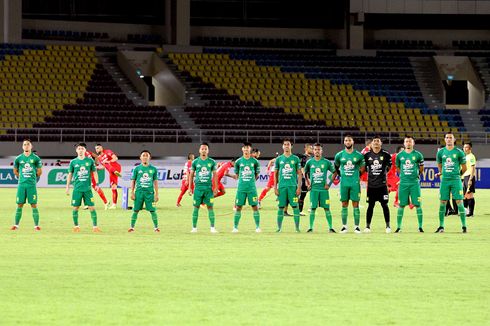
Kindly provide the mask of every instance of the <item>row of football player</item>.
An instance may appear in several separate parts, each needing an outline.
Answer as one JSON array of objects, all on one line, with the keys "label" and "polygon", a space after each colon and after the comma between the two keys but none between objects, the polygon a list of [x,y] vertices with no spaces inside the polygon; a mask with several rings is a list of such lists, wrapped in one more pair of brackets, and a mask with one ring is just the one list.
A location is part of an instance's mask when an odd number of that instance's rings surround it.
[{"label": "row of football player", "polygon": [[[321,144],[314,144],[313,149],[314,157],[308,160],[302,169],[299,157],[291,153],[292,143],[288,140],[283,141],[283,154],[274,160],[274,187],[279,203],[277,232],[281,231],[285,207],[289,204],[293,207],[296,229],[299,233],[299,212],[298,205],[302,187],[302,171],[305,171],[305,185],[310,190],[311,207],[309,232],[313,232],[313,225],[316,208],[320,206],[325,209],[330,232],[335,232],[331,223],[330,202],[328,190],[332,182],[339,174],[341,178],[340,190],[342,205],[342,233],[347,232],[347,204],[351,200],[354,212],[355,233],[360,233],[359,222],[360,175],[367,167],[368,179],[368,199],[367,226],[364,232],[370,232],[370,225],[375,202],[379,200],[385,213],[386,231],[390,233],[388,201],[388,189],[393,187],[387,181],[393,157],[381,148],[382,143],[380,137],[374,137],[370,149],[363,155],[353,149],[354,142],[352,136],[346,136],[344,140],[345,149],[336,155],[334,165],[323,157]],[[94,226],[94,231],[98,232],[97,221],[90,184],[97,188],[97,178],[94,161],[87,156],[92,156],[102,164],[113,165],[118,158],[111,152],[104,157],[103,147],[97,145],[97,155],[87,153],[85,144],[81,143],[77,146],[78,157],[70,162],[66,191],[69,193],[69,185],[73,177],[74,187],[72,198],[74,230],[78,231],[78,210],[82,201],[89,206]],[[220,190],[216,173],[217,162],[208,157],[209,145],[204,142],[199,148],[200,156],[192,162],[188,179],[184,181],[194,198],[193,227],[192,232],[196,232],[199,207],[203,204],[207,205],[211,224],[211,231],[215,233],[213,203]],[[423,155],[413,149],[414,139],[406,136],[404,143],[405,148],[396,156],[395,163],[400,179],[401,198],[397,216],[397,228],[395,232],[400,232],[404,207],[410,203],[417,208],[417,215],[419,222],[419,231],[423,233],[422,224],[422,210],[420,204],[420,194],[419,175],[423,170]],[[444,232],[444,221],[445,203],[449,198],[449,191],[457,202],[464,232],[466,232],[466,218],[464,210],[460,208],[463,191],[459,176],[459,165],[464,173],[466,169],[466,158],[460,149],[454,148],[454,135],[450,132],[446,136],[446,146],[436,156],[442,178],[441,187],[441,208],[444,203],[444,209],[437,232]],[[238,224],[241,217],[241,208],[247,202],[252,206],[258,233],[260,219],[255,181],[260,171],[259,163],[251,154],[251,144],[247,143],[242,147],[243,155],[237,162],[230,162],[228,168],[234,165],[235,175],[229,175],[238,179],[234,232],[238,232]],[[155,225],[155,231],[159,232],[157,219],[153,202],[158,201],[158,189],[156,169],[149,162],[151,155],[148,151],[142,151],[140,158],[143,163],[132,172],[131,198],[135,201],[130,231],[134,231],[137,215],[144,205],[151,214]],[[22,211],[22,207],[26,200],[32,205],[36,229],[40,229],[38,225],[37,196],[35,185],[35,177],[41,173],[41,165],[39,157],[32,153],[32,143],[27,139],[23,144],[24,153],[18,156],[14,163],[14,171],[19,177],[17,200],[18,205],[15,224],[11,229],[17,229]],[[474,178],[470,175],[469,181],[467,194],[474,193]],[[111,174],[119,175],[120,167],[118,171],[112,166],[105,166]],[[388,178],[397,183],[396,174]],[[327,173],[332,172],[332,177],[327,181]],[[458,169],[455,169],[455,162],[459,162]],[[38,167],[35,174],[32,166]],[[471,144],[466,144],[469,148],[471,153]],[[458,182],[454,182],[456,175]]]}]

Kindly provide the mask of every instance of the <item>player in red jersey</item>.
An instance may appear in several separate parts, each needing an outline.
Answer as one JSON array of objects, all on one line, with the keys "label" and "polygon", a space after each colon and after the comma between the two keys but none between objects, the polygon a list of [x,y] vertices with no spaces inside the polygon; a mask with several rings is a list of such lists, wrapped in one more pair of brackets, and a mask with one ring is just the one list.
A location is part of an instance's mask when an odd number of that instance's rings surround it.
[{"label": "player in red jersey", "polygon": [[230,160],[230,161],[219,164],[218,163],[218,168],[216,174],[216,176],[218,184],[218,193],[213,197],[215,198],[219,197],[225,194],[225,188],[222,182],[221,181],[225,175],[226,176],[236,179],[235,175],[229,173],[230,168],[234,167],[235,162],[235,158],[234,158]]},{"label": "player in red jersey", "polygon": [[95,147],[97,158],[98,163],[100,164],[109,172],[110,184],[112,191],[112,204],[108,209],[115,209],[116,207],[118,195],[117,189],[118,181],[118,177],[121,177],[121,165],[117,162],[118,158],[115,153],[108,149],[104,149],[101,144],[97,144]]},{"label": "player in red jersey", "polygon": [[399,194],[398,189],[399,191],[399,181],[400,181],[399,177],[396,173],[396,163],[394,167],[393,165],[396,161],[396,157],[400,152],[404,150],[404,146],[399,146],[396,148],[396,152],[391,155],[392,166],[390,170],[388,171],[387,175],[387,179],[388,191],[391,192],[396,192],[394,204],[394,207],[399,207],[398,194]]},{"label": "player in red jersey", "polygon": [[195,157],[193,153],[189,153],[187,159],[187,161],[184,166],[184,172],[181,184],[181,191],[178,197],[176,205],[178,207],[182,206],[181,205],[180,203],[184,195],[189,188],[189,184],[188,177],[190,175],[190,171],[192,163]]},{"label": "player in red jersey", "polygon": [[[97,184],[93,175],[92,176],[92,188],[98,193],[104,204],[106,211],[109,207],[109,204],[103,191]],[[93,159],[97,161],[96,159],[97,155],[87,150],[85,154],[85,156],[90,157]],[[89,206],[84,206],[84,209],[89,209]]]},{"label": "player in red jersey", "polygon": [[[371,144],[372,140],[370,138],[368,141],[367,139],[365,143],[366,145],[366,146],[361,152],[362,155],[364,155],[371,150]],[[363,183],[367,186],[367,182],[368,174],[369,173],[365,172],[360,176],[360,181]]]},{"label": "player in red jersey", "polygon": [[[270,190],[274,188],[274,177],[275,173],[274,165],[276,158],[273,158],[268,162],[267,166],[268,182],[266,186],[262,191],[259,197],[258,203],[260,208],[261,202],[266,195]],[[278,156],[278,153],[276,153],[276,157]]]}]

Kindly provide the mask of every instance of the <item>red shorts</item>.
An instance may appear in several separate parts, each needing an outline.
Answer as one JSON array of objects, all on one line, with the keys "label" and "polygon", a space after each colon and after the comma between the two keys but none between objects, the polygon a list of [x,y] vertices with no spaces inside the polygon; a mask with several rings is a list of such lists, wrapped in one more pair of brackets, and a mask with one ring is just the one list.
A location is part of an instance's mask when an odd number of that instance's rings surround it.
[{"label": "red shorts", "polygon": [[269,175],[268,184],[267,182],[266,188],[273,188],[274,186],[274,180],[275,182],[274,174],[270,174],[272,175]]},{"label": "red shorts", "polygon": [[397,191],[398,189],[399,177],[395,176],[391,176],[393,177],[388,177],[387,180],[388,190],[391,192]]},{"label": "red shorts", "polygon": [[225,191],[225,187],[221,181],[219,181],[218,184],[218,191],[221,192]]},{"label": "red shorts", "polygon": [[95,179],[92,174],[91,181],[92,188],[95,188],[97,186],[95,180]]},{"label": "red shorts", "polygon": [[368,178],[368,174],[369,173],[365,172],[360,176],[360,180],[363,182],[367,182]]},{"label": "red shorts", "polygon": [[[117,187],[118,181],[118,177],[113,173],[109,173],[110,183],[111,187],[112,185],[116,185]],[[121,172],[121,166],[120,164],[115,162],[116,163],[112,163],[111,165],[116,171]]]}]

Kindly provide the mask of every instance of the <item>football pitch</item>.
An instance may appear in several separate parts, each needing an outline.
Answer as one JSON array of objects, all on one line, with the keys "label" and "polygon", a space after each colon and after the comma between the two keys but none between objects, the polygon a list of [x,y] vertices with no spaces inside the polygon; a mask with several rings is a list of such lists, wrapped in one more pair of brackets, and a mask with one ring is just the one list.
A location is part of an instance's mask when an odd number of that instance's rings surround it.
[{"label": "football pitch", "polygon": [[[120,209],[104,211],[96,193],[100,234],[91,233],[89,211],[80,211],[81,233],[72,233],[72,224],[70,202],[63,189],[39,189],[39,207],[42,231],[34,232],[30,207],[25,206],[19,231],[9,231],[15,212],[15,189],[2,188],[0,192],[0,247],[1,303],[0,324],[70,325],[75,324],[109,325],[116,324],[222,324],[255,325],[259,324],[294,325],[302,324],[403,325],[490,325],[490,190],[477,190],[475,217],[468,220],[468,234],[462,234],[458,215],[446,218],[446,234],[434,234],[438,221],[437,190],[422,189],[425,234],[417,233],[416,213],[406,208],[402,234],[385,234],[381,206],[376,205],[371,234],[353,234],[352,210],[349,206],[349,234],[328,234],[323,210],[317,209],[314,234],[307,233],[309,216],[301,217],[301,234],[294,233],[293,217],[285,217],[282,234],[275,233],[277,211],[274,197],[270,192],[261,209],[262,234],[255,234],[251,208],[243,209],[239,234],[232,234],[234,188],[216,200],[215,208],[218,234],[210,234],[206,210],[200,209],[198,234],[191,234],[191,198],[186,195],[180,208],[174,207],[178,189],[161,189],[158,210],[161,234],[154,233],[148,211],[140,212],[135,233],[127,234],[131,213]],[[340,206],[336,189],[331,191],[334,228],[340,231]],[[392,229],[396,229],[396,213],[390,200]],[[364,228],[366,203],[361,202],[361,228]]]}]

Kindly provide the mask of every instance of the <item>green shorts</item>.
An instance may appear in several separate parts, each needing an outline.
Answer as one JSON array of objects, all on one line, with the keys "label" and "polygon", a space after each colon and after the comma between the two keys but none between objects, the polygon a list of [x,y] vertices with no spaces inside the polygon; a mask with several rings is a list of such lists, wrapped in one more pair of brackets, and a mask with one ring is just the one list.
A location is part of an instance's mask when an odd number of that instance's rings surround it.
[{"label": "green shorts", "polygon": [[327,190],[311,190],[310,193],[310,199],[311,207],[312,209],[316,209],[318,207],[329,209],[330,207],[329,191]]},{"label": "green shorts", "polygon": [[257,206],[258,204],[258,198],[256,189],[251,191],[247,192],[238,191],[236,194],[236,198],[235,202],[236,206],[244,206],[246,203],[247,199],[250,206]]},{"label": "green shorts", "polygon": [[193,199],[193,206],[198,207],[202,204],[212,207],[214,202],[214,196],[213,192],[211,188],[204,190],[196,189],[194,190]]},{"label": "green shorts", "polygon": [[278,198],[278,206],[279,208],[283,208],[287,206],[288,204],[292,207],[294,208],[298,206],[298,198],[296,194],[296,191],[297,187],[283,187],[285,188],[280,188],[278,189],[279,193]]},{"label": "green shorts", "polygon": [[93,194],[91,190],[85,191],[80,191],[74,190],[72,194],[72,200],[71,205],[74,207],[80,207],[82,202],[83,197],[83,201],[86,206],[94,206],[94,201]]},{"label": "green shorts", "polygon": [[445,180],[443,179],[440,184],[440,200],[446,201],[450,199],[450,194],[452,194],[452,199],[457,200],[463,200],[464,198],[463,188],[463,184],[461,180]]},{"label": "green shorts", "polygon": [[400,183],[399,186],[399,205],[403,207],[408,205],[410,202],[414,205],[416,206],[420,206],[421,202],[421,190],[420,185],[417,181],[417,183]]},{"label": "green shorts", "polygon": [[360,193],[361,191],[359,182],[352,184],[346,185],[342,185],[342,181],[341,183],[340,188],[340,200],[341,202],[345,202],[350,200],[354,202],[359,202],[360,200]]},{"label": "green shorts", "polygon": [[136,192],[135,194],[135,198],[134,202],[133,211],[139,211],[143,209],[143,205],[144,205],[146,210],[150,212],[154,212],[155,211],[155,207],[153,206],[154,198],[154,192],[151,192],[143,191],[141,192]]},{"label": "green shorts", "polygon": [[38,197],[37,196],[37,190],[36,186],[27,186],[19,185],[17,191],[16,203],[19,204],[25,204],[27,200],[27,202],[32,205],[33,204],[37,204]]}]

